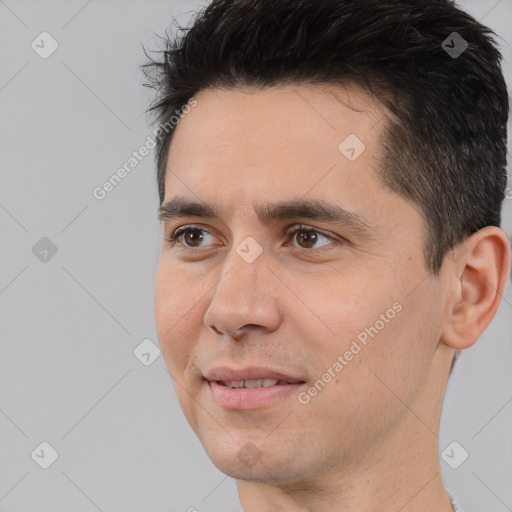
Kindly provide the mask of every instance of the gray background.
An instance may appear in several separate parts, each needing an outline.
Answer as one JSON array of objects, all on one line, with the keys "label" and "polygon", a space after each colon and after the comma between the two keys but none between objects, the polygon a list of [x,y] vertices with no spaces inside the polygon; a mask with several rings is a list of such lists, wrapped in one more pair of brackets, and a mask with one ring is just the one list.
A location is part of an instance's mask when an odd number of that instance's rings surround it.
[{"label": "gray background", "polygon": [[[161,356],[145,367],[132,351],[147,337],[158,345],[153,314],[153,282],[159,256],[160,230],[156,217],[158,201],[152,152],[102,201],[93,198],[92,189],[101,185],[143,144],[151,131],[144,113],[152,94],[141,86],[142,43],[150,49],[157,48],[154,33],[162,34],[176,16],[182,25],[201,3],[189,1],[0,1],[0,45],[3,54],[0,69],[0,227],[1,231],[0,304],[0,512],[170,511],[236,511],[239,505],[234,481],[214,468],[183,416]],[[458,499],[464,512],[500,512],[512,510],[512,404],[511,367],[512,295],[509,287],[498,314],[475,347],[463,352],[448,387],[439,439],[440,451],[456,440],[470,455],[457,470],[441,462],[446,485]],[[500,34],[509,88],[511,81],[512,0],[460,2],[473,15]],[[60,46],[48,59],[41,58],[30,45],[42,31],[48,31]],[[45,440],[59,453],[56,461],[46,470],[35,463],[51,456],[38,446]],[[58,250],[44,262],[34,252],[46,236]],[[512,233],[512,200],[505,201],[504,228]]]}]

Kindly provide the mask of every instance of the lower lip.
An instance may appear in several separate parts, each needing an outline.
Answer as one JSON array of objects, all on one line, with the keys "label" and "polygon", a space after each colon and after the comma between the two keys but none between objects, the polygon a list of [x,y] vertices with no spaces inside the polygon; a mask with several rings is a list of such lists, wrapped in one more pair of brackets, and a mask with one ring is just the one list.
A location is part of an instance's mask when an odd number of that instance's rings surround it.
[{"label": "lower lip", "polygon": [[298,390],[304,383],[290,384],[286,384],[257,388],[231,388],[220,384],[216,381],[207,381],[209,385],[214,401],[221,407],[231,410],[247,410],[256,409],[268,406],[290,395]]}]

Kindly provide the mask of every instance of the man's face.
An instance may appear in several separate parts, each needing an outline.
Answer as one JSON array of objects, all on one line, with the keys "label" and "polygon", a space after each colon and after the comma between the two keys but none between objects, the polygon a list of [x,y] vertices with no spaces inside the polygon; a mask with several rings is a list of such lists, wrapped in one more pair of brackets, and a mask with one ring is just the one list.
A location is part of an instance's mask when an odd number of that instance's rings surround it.
[{"label": "man's face", "polygon": [[[163,236],[168,239],[178,227],[193,225],[173,246],[164,238],[155,286],[155,315],[160,344],[184,414],[217,468],[237,479],[288,482],[320,475],[340,465],[360,464],[384,439],[391,439],[409,419],[424,391],[443,326],[443,280],[427,272],[423,252],[425,222],[415,206],[383,186],[376,173],[380,156],[377,142],[385,127],[384,111],[357,88],[280,87],[264,90],[203,90],[196,96],[197,104],[178,124],[169,153],[164,203],[177,197],[214,206],[220,217],[188,216],[164,219]],[[257,389],[234,389],[205,379],[218,367],[244,371],[256,367],[278,372],[294,383]],[[334,222],[319,217],[259,218],[264,205],[292,201],[321,201],[348,211]],[[426,430],[416,418],[416,427]]]}]

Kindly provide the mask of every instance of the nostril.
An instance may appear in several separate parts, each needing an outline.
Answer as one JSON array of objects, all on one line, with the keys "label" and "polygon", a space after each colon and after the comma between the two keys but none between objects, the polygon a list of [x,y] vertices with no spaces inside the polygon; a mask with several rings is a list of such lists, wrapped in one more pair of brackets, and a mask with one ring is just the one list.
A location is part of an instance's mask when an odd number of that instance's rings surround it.
[{"label": "nostril", "polygon": [[220,335],[224,334],[216,328],[216,327],[212,325],[211,328],[213,331]]}]

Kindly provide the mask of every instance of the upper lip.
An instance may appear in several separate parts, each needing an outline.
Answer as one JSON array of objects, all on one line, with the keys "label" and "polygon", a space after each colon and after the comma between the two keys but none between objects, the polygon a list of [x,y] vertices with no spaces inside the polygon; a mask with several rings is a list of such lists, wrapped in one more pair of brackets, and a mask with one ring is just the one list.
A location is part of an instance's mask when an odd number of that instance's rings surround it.
[{"label": "upper lip", "polygon": [[228,381],[253,380],[264,379],[274,379],[280,381],[284,381],[292,384],[305,382],[304,380],[290,376],[278,371],[263,367],[253,367],[242,369],[234,369],[223,366],[218,366],[211,369],[204,374],[205,378],[209,381],[219,381],[223,382]]}]

